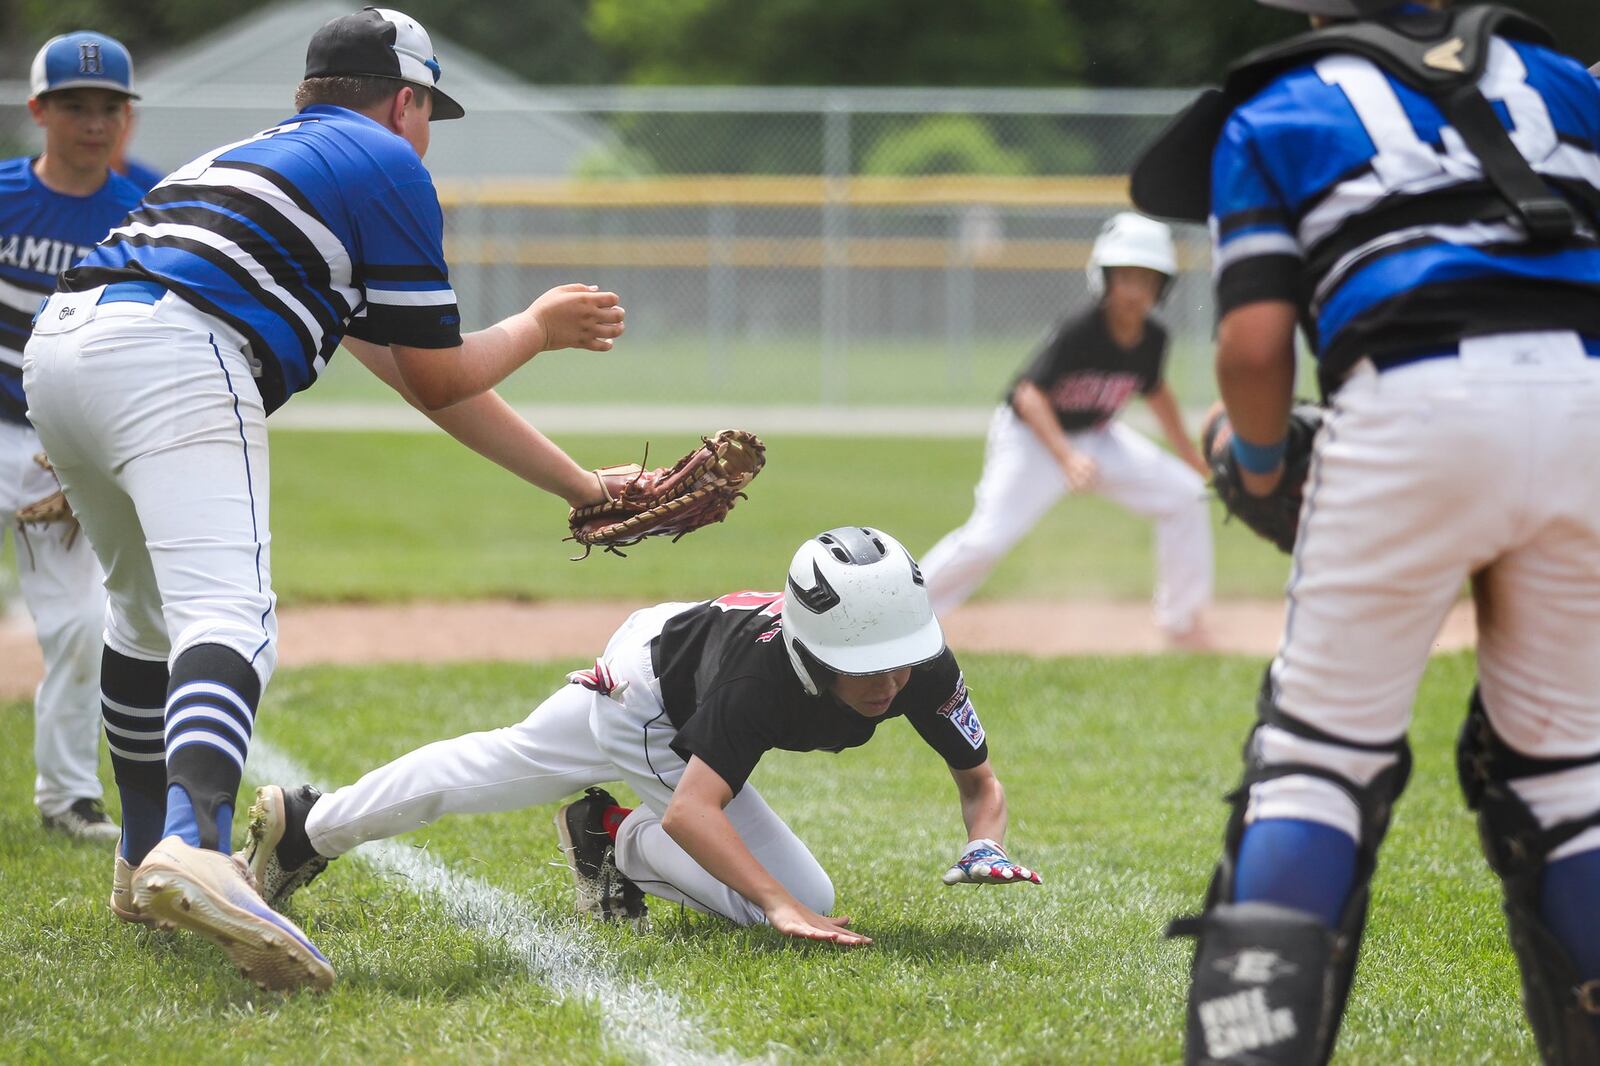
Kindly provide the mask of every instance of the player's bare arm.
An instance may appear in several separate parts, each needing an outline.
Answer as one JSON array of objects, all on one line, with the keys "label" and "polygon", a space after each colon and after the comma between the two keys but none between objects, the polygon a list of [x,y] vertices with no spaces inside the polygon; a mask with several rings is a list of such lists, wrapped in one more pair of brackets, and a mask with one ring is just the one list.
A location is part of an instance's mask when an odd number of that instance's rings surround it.
[{"label": "player's bare arm", "polygon": [[1092,458],[1073,448],[1067,434],[1062,428],[1046,395],[1033,382],[1024,380],[1018,383],[1013,394],[1014,407],[1023,421],[1034,433],[1056,459],[1073,489],[1081,491],[1092,487],[1098,474]]},{"label": "player's bare arm", "polygon": [[415,348],[392,343],[395,363],[417,401],[427,410],[438,410],[487,391],[541,352],[563,348],[609,351],[623,331],[625,314],[616,294],[583,284],[567,284],[547,291],[524,310],[482,330],[463,335],[461,346],[445,348]]},{"label": "player's bare arm", "polygon": [[1203,477],[1209,477],[1211,471],[1185,428],[1177,401],[1168,384],[1164,380],[1146,398],[1147,405],[1159,423],[1168,442],[1178,457]]},{"label": "player's bare arm", "polygon": [[1004,788],[987,760],[972,769],[950,769],[958,791],[963,821],[970,839],[987,838],[1003,843],[1007,823],[1007,811]]},{"label": "player's bare arm", "polygon": [[459,442],[534,486],[563,498],[572,508],[602,501],[602,490],[594,472],[580,466],[521,416],[493,389],[442,409],[431,410],[416,397],[399,371],[390,348],[348,336],[343,339],[343,346],[374,374]]},{"label": "player's bare arm", "polygon": [[[1275,447],[1285,439],[1294,386],[1294,334],[1297,320],[1295,306],[1287,301],[1263,301],[1243,305],[1227,313],[1219,322],[1216,367],[1219,392],[1234,434],[1249,445],[1265,448]],[[1266,472],[1243,471],[1245,490],[1261,496],[1271,491],[1281,476],[1281,465]]]},{"label": "player's bare arm", "polygon": [[718,773],[698,757],[691,757],[662,819],[662,829],[711,875],[761,907],[773,928],[785,935],[804,939],[827,940],[845,947],[872,944],[871,938],[848,930],[849,918],[819,915],[801,903],[754,857],[723,810],[733,798],[733,791]]}]

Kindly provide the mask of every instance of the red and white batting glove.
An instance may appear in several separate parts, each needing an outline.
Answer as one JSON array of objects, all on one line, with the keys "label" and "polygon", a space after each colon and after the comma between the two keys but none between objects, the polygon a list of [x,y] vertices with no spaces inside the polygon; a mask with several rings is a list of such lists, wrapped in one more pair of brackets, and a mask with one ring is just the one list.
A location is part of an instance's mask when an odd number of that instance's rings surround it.
[{"label": "red and white batting glove", "polygon": [[1040,875],[1035,871],[1015,863],[1009,859],[999,843],[989,839],[980,839],[969,842],[960,858],[943,874],[943,882],[947,885],[966,883],[985,884],[1042,883]]},{"label": "red and white batting glove", "polygon": [[576,684],[607,697],[620,701],[630,682],[617,679],[608,665],[601,659],[596,659],[593,669],[573,671],[567,675],[568,683]]}]

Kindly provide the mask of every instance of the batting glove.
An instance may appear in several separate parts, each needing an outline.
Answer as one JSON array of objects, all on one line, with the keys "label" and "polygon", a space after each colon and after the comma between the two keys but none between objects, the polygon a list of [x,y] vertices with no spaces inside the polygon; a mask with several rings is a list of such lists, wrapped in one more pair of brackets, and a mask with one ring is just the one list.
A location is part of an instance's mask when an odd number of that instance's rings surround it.
[{"label": "batting glove", "polygon": [[620,701],[629,684],[626,680],[618,680],[603,659],[596,659],[593,669],[573,671],[567,675],[567,683],[576,684],[607,697]]},{"label": "batting glove", "polygon": [[1039,873],[1010,860],[999,843],[989,839],[979,839],[968,843],[963,854],[943,875],[943,882],[947,885],[966,883],[981,884],[1042,883]]}]

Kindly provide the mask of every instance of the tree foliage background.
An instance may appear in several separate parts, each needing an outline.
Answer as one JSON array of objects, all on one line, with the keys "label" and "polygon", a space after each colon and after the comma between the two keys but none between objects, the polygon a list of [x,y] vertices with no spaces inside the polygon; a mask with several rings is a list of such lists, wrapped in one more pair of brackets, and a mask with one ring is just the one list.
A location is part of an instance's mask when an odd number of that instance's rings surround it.
[{"label": "tree foliage background", "polygon": [[[1243,0],[1011,0],[1003,6],[960,0],[538,0],[534,3],[501,3],[496,0],[393,0],[436,33],[471,47],[538,84],[958,85],[965,86],[1188,86],[1214,80],[1229,58],[1305,25],[1302,19]],[[221,10],[237,15],[263,5],[258,0],[5,0],[0,0],[0,59],[10,77],[25,78],[30,55],[48,35],[88,26],[116,35],[143,61],[215,28]],[[1569,52],[1600,61],[1600,23],[1593,0],[1507,0],[1550,25]]]},{"label": "tree foliage background", "polygon": [[[1230,58],[1306,27],[1306,19],[1245,0],[1009,0],[1004,6],[963,0],[539,0],[527,4],[486,0],[390,0],[423,22],[435,36],[469,47],[536,84],[1047,87],[1193,86],[1217,80]],[[852,170],[874,174],[981,173],[1115,173],[1132,163],[1125,146],[1145,140],[1142,129],[1114,138],[1090,136],[1067,120],[1045,116],[988,117],[932,115],[893,126],[854,123],[850,143]],[[592,174],[684,173],[814,173],[822,167],[820,116],[771,122],[758,115],[616,115],[605,117],[618,136],[617,145],[582,168]],[[115,0],[0,0],[0,76],[24,79],[34,50],[51,34],[89,26],[123,39],[145,71],[162,52],[193,41],[218,25],[220,9],[237,18],[270,0]],[[1546,22],[1571,53],[1600,60],[1600,20],[1592,14],[1598,0],[1506,0]]]}]

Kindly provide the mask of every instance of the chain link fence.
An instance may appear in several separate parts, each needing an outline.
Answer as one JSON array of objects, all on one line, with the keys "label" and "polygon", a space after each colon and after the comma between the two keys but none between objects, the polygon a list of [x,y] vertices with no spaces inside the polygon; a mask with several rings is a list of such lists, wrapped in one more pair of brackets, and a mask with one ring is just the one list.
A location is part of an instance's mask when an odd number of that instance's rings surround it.
[{"label": "chain link fence", "polygon": [[[1140,150],[1188,96],[1168,91],[870,90],[632,88],[557,90],[508,87],[460,122],[436,124],[428,160],[445,207],[447,250],[467,327],[488,325],[554,284],[582,280],[616,290],[628,311],[628,335],[612,355],[550,354],[517,375],[504,391],[526,401],[967,407],[991,406],[1050,324],[1088,299],[1083,269],[1093,238],[1107,215],[1127,206],[1125,173]],[[284,89],[241,86],[176,99],[147,82],[132,154],[163,168],[282,120]],[[1188,405],[1208,400],[1211,318],[1205,234],[1197,229],[1179,233],[1182,273],[1163,312],[1175,337],[1171,378]],[[307,398],[346,399],[376,395],[365,375],[336,371]],[[13,83],[0,97],[18,106],[26,93]],[[30,128],[18,126],[8,136],[26,150]]]}]

